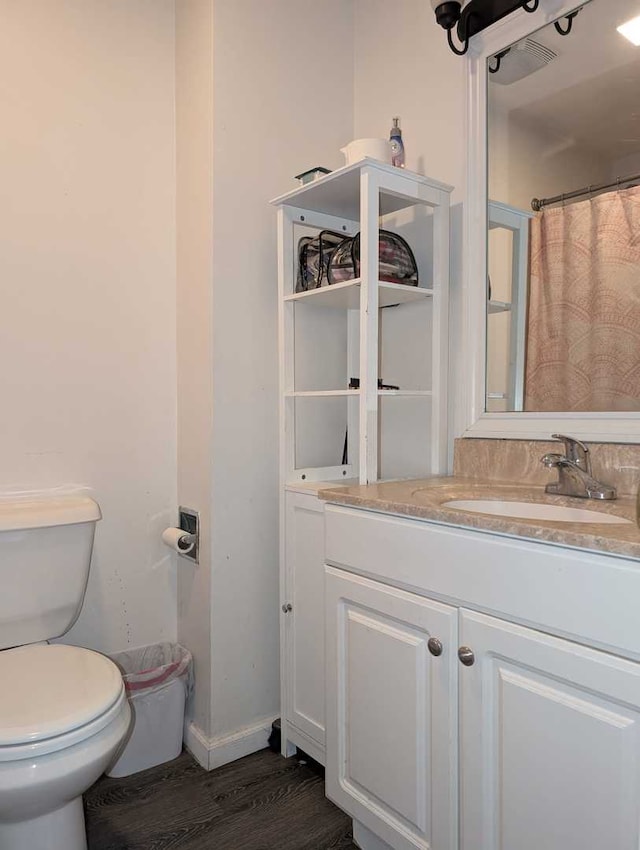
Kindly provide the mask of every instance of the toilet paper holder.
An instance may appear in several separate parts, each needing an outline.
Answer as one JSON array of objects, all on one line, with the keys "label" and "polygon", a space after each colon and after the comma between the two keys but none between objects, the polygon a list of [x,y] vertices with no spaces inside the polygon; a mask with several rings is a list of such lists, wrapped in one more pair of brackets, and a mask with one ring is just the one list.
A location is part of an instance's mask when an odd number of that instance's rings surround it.
[{"label": "toilet paper holder", "polygon": [[195,545],[188,552],[180,553],[180,556],[194,561],[196,564],[199,563],[199,513],[196,511],[187,507],[179,506],[179,523],[178,527],[194,537],[195,541]]}]

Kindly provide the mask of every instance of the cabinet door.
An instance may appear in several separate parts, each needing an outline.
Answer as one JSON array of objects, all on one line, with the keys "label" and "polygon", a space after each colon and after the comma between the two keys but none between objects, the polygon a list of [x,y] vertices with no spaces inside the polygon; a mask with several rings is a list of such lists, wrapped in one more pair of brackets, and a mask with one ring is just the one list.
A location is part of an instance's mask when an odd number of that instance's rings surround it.
[{"label": "cabinet door", "polygon": [[[351,816],[395,850],[453,850],[457,845],[457,733],[456,654],[457,612],[452,608],[327,566],[326,570],[327,688],[327,795]],[[427,644],[432,637],[442,642],[442,654],[434,657]]]},{"label": "cabinet door", "polygon": [[460,668],[462,783],[462,850],[637,850],[640,845],[640,665],[560,639],[464,610],[460,622],[460,642],[475,653],[473,666]]},{"label": "cabinet door", "polygon": [[[285,646],[283,672],[285,720],[318,745],[324,746],[324,506],[313,493],[309,495],[287,492],[286,497],[285,534],[285,604],[291,604],[291,610],[285,614]],[[318,751],[309,745],[304,739],[291,733],[290,739],[318,759]]]}]

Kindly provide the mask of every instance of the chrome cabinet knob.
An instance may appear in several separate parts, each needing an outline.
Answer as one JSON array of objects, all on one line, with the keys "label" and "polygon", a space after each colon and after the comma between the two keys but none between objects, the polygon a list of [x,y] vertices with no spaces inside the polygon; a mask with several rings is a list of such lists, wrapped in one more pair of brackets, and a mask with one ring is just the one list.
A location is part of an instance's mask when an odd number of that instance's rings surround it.
[{"label": "chrome cabinet knob", "polygon": [[428,647],[429,651],[433,656],[438,657],[443,654],[443,644],[438,638],[432,637],[428,641]]},{"label": "chrome cabinet knob", "polygon": [[284,614],[289,613],[292,611],[292,607],[291,603],[286,603],[282,605],[282,610]]},{"label": "chrome cabinet knob", "polygon": [[475,656],[473,651],[469,647],[465,646],[461,646],[458,650],[458,658],[462,664],[469,667],[473,665],[475,661]]}]

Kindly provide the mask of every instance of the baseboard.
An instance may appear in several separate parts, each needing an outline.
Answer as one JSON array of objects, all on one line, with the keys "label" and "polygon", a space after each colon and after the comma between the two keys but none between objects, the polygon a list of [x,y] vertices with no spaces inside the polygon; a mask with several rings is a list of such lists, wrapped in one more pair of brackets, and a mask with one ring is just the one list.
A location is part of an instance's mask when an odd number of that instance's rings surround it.
[{"label": "baseboard", "polygon": [[273,717],[249,726],[227,735],[209,738],[204,733],[194,722],[188,722],[185,726],[184,742],[186,747],[200,765],[206,769],[211,770],[263,749],[267,746],[272,723],[277,718]]},{"label": "baseboard", "polygon": [[186,748],[196,760],[205,770],[209,770],[209,743],[207,738],[197,724],[192,721],[186,721],[184,729],[184,743]]}]

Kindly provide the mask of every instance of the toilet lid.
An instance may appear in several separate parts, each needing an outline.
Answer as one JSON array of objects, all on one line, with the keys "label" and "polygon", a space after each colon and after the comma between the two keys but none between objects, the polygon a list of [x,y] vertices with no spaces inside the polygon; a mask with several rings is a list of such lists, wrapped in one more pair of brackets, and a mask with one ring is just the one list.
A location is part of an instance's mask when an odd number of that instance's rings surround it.
[{"label": "toilet lid", "polygon": [[96,652],[78,647],[59,645],[33,645],[0,652],[0,680],[2,684],[2,697],[0,701],[0,746],[8,746],[41,740],[66,733],[85,725],[104,713],[116,702],[123,690],[122,676],[116,665],[106,657]]}]

